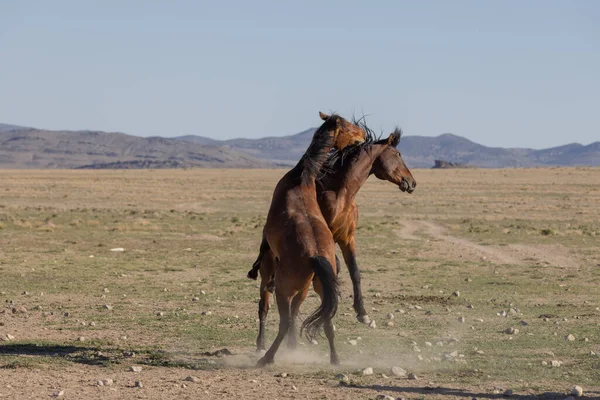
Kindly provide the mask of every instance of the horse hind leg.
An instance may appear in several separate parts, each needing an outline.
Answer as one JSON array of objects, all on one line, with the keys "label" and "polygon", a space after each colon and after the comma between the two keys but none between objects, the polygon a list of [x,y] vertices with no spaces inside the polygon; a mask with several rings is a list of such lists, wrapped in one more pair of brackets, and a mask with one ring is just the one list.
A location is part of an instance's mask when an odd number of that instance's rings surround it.
[{"label": "horse hind leg", "polygon": [[278,333],[273,343],[264,356],[257,362],[257,366],[261,367],[270,364],[274,362],[274,356],[289,330],[291,319],[291,297],[285,295],[281,289],[282,284],[277,284],[276,297],[280,318],[279,329]]},{"label": "horse hind leg", "polygon": [[259,331],[256,343],[257,347],[257,352],[266,349],[265,344],[265,340],[264,336],[266,319],[268,314],[269,308],[269,302],[271,293],[268,289],[268,285],[261,281],[260,294],[260,299],[258,307],[259,325]]},{"label": "horse hind leg", "polygon": [[291,320],[288,335],[288,349],[296,349],[297,345],[297,335],[296,322],[299,312],[300,306],[307,296],[310,286],[308,286],[301,291],[292,299],[291,310]]},{"label": "horse hind leg", "polygon": [[330,363],[333,365],[339,365],[340,361],[335,346],[335,336],[333,324],[331,319],[327,319],[324,323],[324,330],[329,343],[330,349]]}]

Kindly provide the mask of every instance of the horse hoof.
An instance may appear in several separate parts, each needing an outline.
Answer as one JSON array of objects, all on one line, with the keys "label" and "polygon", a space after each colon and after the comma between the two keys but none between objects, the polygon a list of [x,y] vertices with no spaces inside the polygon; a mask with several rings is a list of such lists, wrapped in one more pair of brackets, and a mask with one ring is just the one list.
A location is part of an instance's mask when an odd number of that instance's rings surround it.
[{"label": "horse hoof", "polygon": [[339,365],[340,363],[340,361],[338,357],[336,355],[335,357],[331,357],[330,361],[331,365]]},{"label": "horse hoof", "polygon": [[259,360],[258,361],[256,365],[258,367],[265,367],[265,366],[273,363],[275,361],[272,359],[268,359],[265,357],[264,357]]},{"label": "horse hoof", "polygon": [[371,323],[371,321],[370,317],[366,314],[364,315],[357,316],[358,323],[359,322],[367,325]]}]

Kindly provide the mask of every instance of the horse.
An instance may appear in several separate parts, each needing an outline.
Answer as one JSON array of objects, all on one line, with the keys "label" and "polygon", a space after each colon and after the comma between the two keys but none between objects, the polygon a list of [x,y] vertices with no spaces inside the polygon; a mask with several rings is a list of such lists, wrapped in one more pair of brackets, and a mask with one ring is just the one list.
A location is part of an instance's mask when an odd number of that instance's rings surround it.
[{"label": "horse", "polygon": [[[324,122],[316,131],[308,148],[296,166],[283,176],[276,186],[263,231],[263,236],[278,264],[278,271],[275,277],[275,292],[280,318],[279,331],[275,340],[263,357],[257,362],[257,366],[263,366],[274,362],[274,356],[287,333],[291,329],[295,330],[295,316],[307,295],[311,283],[321,298],[321,305],[304,322],[301,327],[309,339],[313,339],[323,326],[329,342],[331,364],[339,364],[339,359],[335,347],[332,319],[337,311],[339,293],[335,263],[335,242],[317,201],[317,189],[316,180],[327,157],[332,149],[342,150],[349,146],[364,142],[367,131],[335,114],[329,115],[320,112],[319,115]],[[295,347],[295,342],[289,345]]]},{"label": "horse", "polygon": [[[354,296],[354,308],[357,313],[357,319],[361,322],[369,324],[370,320],[364,307],[360,284],[360,273],[356,260],[355,236],[358,220],[358,210],[355,199],[356,195],[369,176],[373,174],[379,179],[388,181],[398,186],[402,192],[412,193],[416,187],[416,182],[403,160],[401,154],[397,149],[402,133],[400,129],[396,129],[387,139],[375,141],[371,134],[363,144],[349,147],[326,163],[325,168],[332,171],[328,176],[317,181],[318,197],[319,206],[336,242],[340,247],[352,281]],[[269,308],[270,295],[273,291],[276,261],[265,240],[262,241],[258,258],[248,273],[249,278],[256,279],[259,271],[261,276],[259,310],[259,334],[257,338],[257,350],[264,350],[264,327]],[[290,331],[290,342],[295,343],[295,331]],[[336,256],[337,267],[339,272],[339,261]]]}]

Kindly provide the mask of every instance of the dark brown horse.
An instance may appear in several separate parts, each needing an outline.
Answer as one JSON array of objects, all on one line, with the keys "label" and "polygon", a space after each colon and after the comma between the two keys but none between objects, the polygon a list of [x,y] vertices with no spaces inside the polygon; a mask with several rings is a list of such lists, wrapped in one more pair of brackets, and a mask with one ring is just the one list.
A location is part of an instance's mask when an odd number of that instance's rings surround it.
[{"label": "dark brown horse", "polygon": [[280,317],[279,332],[272,345],[263,357],[258,361],[258,365],[262,366],[273,362],[275,354],[288,331],[295,330],[295,319],[291,315],[297,315],[300,305],[305,299],[312,282],[321,299],[321,306],[303,322],[301,329],[312,339],[323,326],[330,345],[330,361],[334,364],[339,363],[334,343],[334,333],[332,320],[337,310],[338,298],[337,271],[335,265],[335,242],[317,201],[316,179],[330,150],[335,149],[342,150],[351,145],[364,142],[366,137],[366,132],[358,126],[349,122],[337,115],[330,116],[320,113],[321,118],[325,121],[315,133],[311,143],[299,163],[280,180],[275,189],[263,233],[263,237],[278,264],[278,269],[275,278],[275,293]]},{"label": "dark brown horse", "polygon": [[[368,323],[369,319],[364,307],[360,285],[360,272],[356,263],[355,242],[355,235],[358,219],[358,212],[355,197],[359,190],[372,173],[378,178],[394,183],[404,192],[412,193],[416,186],[416,181],[404,163],[400,153],[396,148],[399,142],[401,134],[400,130],[396,130],[386,139],[374,142],[371,136],[363,144],[350,147],[325,164],[333,172],[317,182],[319,205],[335,240],[340,246],[353,283],[354,295],[354,305],[359,321]],[[270,293],[273,289],[276,261],[266,242],[263,240],[258,258],[248,276],[255,279],[260,268],[261,280],[259,310],[259,334],[257,340],[257,350],[264,350],[264,327],[269,307]],[[290,331],[289,339],[293,347],[295,341],[295,332]]]}]

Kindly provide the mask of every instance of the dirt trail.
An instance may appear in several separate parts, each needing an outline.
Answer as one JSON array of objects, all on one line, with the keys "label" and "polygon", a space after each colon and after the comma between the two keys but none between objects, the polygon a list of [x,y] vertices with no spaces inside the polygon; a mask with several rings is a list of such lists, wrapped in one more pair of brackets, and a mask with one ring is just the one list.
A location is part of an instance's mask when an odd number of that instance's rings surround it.
[{"label": "dirt trail", "polygon": [[581,263],[570,254],[568,249],[563,246],[548,246],[540,245],[534,246],[518,244],[512,244],[503,247],[497,246],[483,246],[464,238],[457,237],[447,233],[447,229],[443,226],[432,221],[414,220],[402,220],[403,228],[394,232],[403,240],[422,240],[425,238],[414,234],[422,233],[436,240],[448,243],[468,254],[488,260],[496,264],[530,264],[538,262],[544,262],[553,266],[571,268],[575,269],[580,267]]}]

